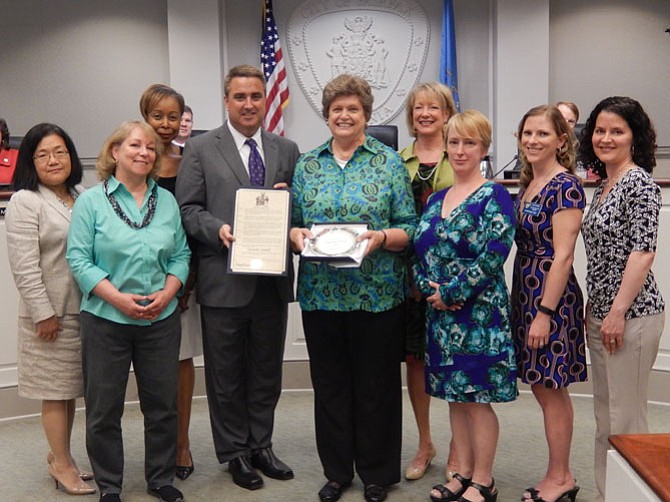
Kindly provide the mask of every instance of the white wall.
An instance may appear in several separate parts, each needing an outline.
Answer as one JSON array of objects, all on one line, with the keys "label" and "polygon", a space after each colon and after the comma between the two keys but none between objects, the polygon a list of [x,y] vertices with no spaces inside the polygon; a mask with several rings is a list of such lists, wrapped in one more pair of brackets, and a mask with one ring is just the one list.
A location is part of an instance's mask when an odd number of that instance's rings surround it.
[{"label": "white wall", "polygon": [[139,117],[139,96],[150,83],[168,81],[168,50],[165,0],[115,0],[111,2],[99,0],[71,0],[63,1],[41,0],[0,0],[0,115],[7,120],[12,135],[23,135],[34,124],[47,121],[59,124],[72,136],[81,157],[96,157],[105,139],[121,121]]}]

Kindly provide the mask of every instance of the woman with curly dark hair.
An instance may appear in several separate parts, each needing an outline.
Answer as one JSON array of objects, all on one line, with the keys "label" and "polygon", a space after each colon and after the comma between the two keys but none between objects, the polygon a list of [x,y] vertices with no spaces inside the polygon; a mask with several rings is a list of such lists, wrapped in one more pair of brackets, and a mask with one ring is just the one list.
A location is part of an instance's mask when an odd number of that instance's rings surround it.
[{"label": "woman with curly dark hair", "polygon": [[584,219],[582,227],[587,257],[587,341],[591,356],[595,415],[597,427],[595,445],[595,472],[598,502],[604,500],[608,437],[612,434],[648,433],[647,402],[649,376],[656,357],[664,325],[664,302],[651,269],[655,257],[661,199],[660,189],[651,176],[655,162],[656,135],[650,120],[638,101],[627,97],[608,97],[598,103],[587,120],[580,148],[581,157],[604,181],[595,191],[592,204]]}]

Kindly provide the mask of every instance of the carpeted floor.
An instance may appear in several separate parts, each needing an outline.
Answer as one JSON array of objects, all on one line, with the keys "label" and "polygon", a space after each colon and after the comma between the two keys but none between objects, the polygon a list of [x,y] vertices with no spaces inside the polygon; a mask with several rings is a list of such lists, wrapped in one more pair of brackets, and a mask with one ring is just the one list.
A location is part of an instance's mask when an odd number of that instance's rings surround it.
[{"label": "carpeted floor", "polygon": [[[253,492],[241,489],[233,483],[226,466],[219,465],[213,453],[206,399],[195,399],[191,429],[192,450],[196,470],[187,481],[176,481],[176,486],[184,492],[187,502],[203,501],[249,502],[282,501],[291,502],[318,501],[317,492],[325,481],[315,449],[312,407],[313,398],[311,391],[288,391],[283,394],[277,411],[274,448],[276,453],[294,469],[296,476],[292,481],[267,480],[264,489]],[[541,413],[532,395],[523,392],[516,402],[495,407],[500,420],[501,431],[494,473],[500,493],[498,502],[518,501],[523,489],[540,479],[545,471],[547,453],[543,433]],[[47,447],[38,416],[0,424],[0,501],[71,501],[72,497],[54,489],[54,485],[47,473],[45,458]],[[428,494],[432,485],[443,481],[445,457],[450,436],[448,424],[448,408],[445,402],[433,400],[431,414],[433,435],[438,449],[438,457],[422,480],[410,482],[404,480],[389,491],[389,502],[429,501]],[[579,502],[591,501],[594,493],[592,461],[594,426],[591,398],[575,396],[574,400],[576,425],[573,443],[572,467],[581,489],[578,498]],[[142,418],[136,403],[126,407],[123,425],[126,453],[124,490],[122,495],[124,502],[157,501],[147,494],[143,474]],[[403,470],[413,455],[418,438],[409,400],[405,395]],[[84,443],[84,413],[77,411],[73,443],[74,453],[81,466],[88,466]],[[650,405],[650,420],[653,432],[668,432],[670,425],[670,406]],[[357,478],[341,499],[344,502],[363,501],[362,485]],[[74,498],[82,501],[98,499],[98,494]]]}]

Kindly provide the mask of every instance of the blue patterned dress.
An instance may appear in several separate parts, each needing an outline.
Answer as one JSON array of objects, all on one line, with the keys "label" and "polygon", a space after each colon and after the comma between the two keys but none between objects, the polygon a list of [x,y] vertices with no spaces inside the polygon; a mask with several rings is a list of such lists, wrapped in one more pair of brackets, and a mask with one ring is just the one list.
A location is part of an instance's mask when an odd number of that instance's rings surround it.
[{"label": "blue patterned dress", "polygon": [[517,253],[514,265],[512,295],[514,302],[512,313],[513,337],[519,376],[524,383],[542,385],[549,388],[563,388],[574,382],[586,381],[587,377],[585,346],[583,297],[573,269],[550,324],[549,343],[539,349],[529,349],[527,345],[527,334],[531,324],[537,313],[537,307],[542,295],[545,281],[553,260],[554,253],[553,244],[552,216],[559,211],[570,208],[585,209],[585,195],[579,179],[573,174],[563,172],[553,177],[534,198],[521,208],[522,190],[517,199],[515,206],[518,222],[516,237]]},{"label": "blue patterned dress", "polygon": [[429,200],[419,223],[414,242],[416,257],[414,267],[415,279],[421,293],[428,297],[434,291],[428,284],[428,280],[440,283],[440,294],[447,305],[462,303],[462,309],[454,311],[440,311],[428,308],[427,321],[426,384],[428,394],[453,402],[471,402],[484,403],[513,401],[517,395],[516,371],[509,319],[509,294],[505,282],[503,266],[508,256],[514,239],[515,221],[512,199],[505,188],[492,182],[486,182],[454,209],[445,220],[441,215],[443,199],[449,188],[435,193]]}]

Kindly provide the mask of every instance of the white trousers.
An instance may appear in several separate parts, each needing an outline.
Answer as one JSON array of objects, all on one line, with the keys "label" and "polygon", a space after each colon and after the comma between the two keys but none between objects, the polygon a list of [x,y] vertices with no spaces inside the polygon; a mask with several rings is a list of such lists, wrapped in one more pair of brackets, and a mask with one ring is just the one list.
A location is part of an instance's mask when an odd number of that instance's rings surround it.
[{"label": "white trousers", "polygon": [[594,401],[594,411],[596,423],[595,451],[595,477],[597,493],[596,502],[603,502],[605,498],[607,449],[609,449],[609,436],[616,434],[642,434],[648,432],[647,413],[648,387],[650,373],[656,358],[664,326],[665,312],[626,321],[623,338],[623,348],[612,355],[608,354],[603,347],[600,336],[601,321],[590,316],[587,317],[587,341],[590,354]]}]

